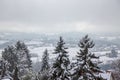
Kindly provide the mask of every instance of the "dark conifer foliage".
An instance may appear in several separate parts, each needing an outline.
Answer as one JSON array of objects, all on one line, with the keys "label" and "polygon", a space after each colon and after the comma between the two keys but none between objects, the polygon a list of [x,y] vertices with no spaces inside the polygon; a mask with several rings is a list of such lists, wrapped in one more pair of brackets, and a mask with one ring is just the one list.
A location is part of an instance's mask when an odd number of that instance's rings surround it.
[{"label": "dark conifer foliage", "polygon": [[95,54],[92,53],[88,50],[94,47],[94,45],[93,40],[92,42],[88,36],[87,34],[86,36],[81,39],[78,45],[80,49],[80,50],[77,54],[77,67],[76,65],[77,69],[76,67],[75,72],[74,80],[99,80],[97,79],[103,80],[99,78],[96,74],[101,72],[100,68],[98,67],[98,63],[94,60],[99,58],[100,57],[96,57]]},{"label": "dark conifer foliage", "polygon": [[48,60],[49,62],[49,57],[48,50],[46,49],[43,54],[42,61],[41,71],[40,69],[41,72],[48,70],[50,68],[49,64]]},{"label": "dark conifer foliage", "polygon": [[16,64],[18,66],[19,76],[25,75],[31,68],[31,66],[32,62],[30,58],[31,58],[29,51],[27,47],[23,42],[19,41],[18,41],[15,46],[9,46],[3,50],[5,51],[2,52],[2,58],[8,62],[9,63],[10,63],[9,67],[9,71],[12,72],[13,72],[13,71],[16,67],[15,68]]},{"label": "dark conifer foliage", "polygon": [[[15,46],[16,52],[19,57],[18,56],[19,62],[20,63],[25,64],[26,69],[27,68],[30,68],[32,63],[31,58],[30,60],[31,57],[28,49],[24,42],[18,41]],[[23,59],[24,59],[24,61],[20,61]]]},{"label": "dark conifer foliage", "polygon": [[0,59],[0,80],[4,79],[6,77],[12,80],[13,78],[12,79],[12,74],[9,70],[9,68],[10,64],[6,61],[2,59],[1,61]]},{"label": "dark conifer foliage", "polygon": [[68,66],[70,63],[68,56],[68,52],[65,50],[68,48],[65,47],[65,43],[63,39],[62,38],[61,36],[60,38],[55,49],[55,50],[54,54],[58,55],[54,63],[53,64],[53,65],[51,73],[52,74],[50,78],[50,80],[69,80],[70,79],[68,75],[69,75],[68,68]]},{"label": "dark conifer foliage", "polygon": [[20,80],[18,76],[18,72],[19,72],[17,67],[16,66],[14,72],[13,76],[13,80]]},{"label": "dark conifer foliage", "polygon": [[32,62],[30,58],[31,58],[31,56],[27,47],[24,42],[18,41],[15,46],[15,50],[17,51],[15,51],[18,57],[18,63],[17,64],[19,72],[19,76],[23,76],[28,73],[31,68]]},{"label": "dark conifer foliage", "polygon": [[49,76],[50,65],[49,64],[49,54],[47,49],[45,49],[45,50],[42,57],[42,63],[40,71],[38,74],[38,78],[37,76],[38,80],[48,80]]},{"label": "dark conifer foliage", "polygon": [[2,53],[2,58],[7,61],[8,61],[9,64],[10,62],[9,71],[12,72],[13,70],[16,63],[17,65],[18,59],[18,57],[15,51],[15,48],[12,46],[8,46],[7,49],[6,47]]}]

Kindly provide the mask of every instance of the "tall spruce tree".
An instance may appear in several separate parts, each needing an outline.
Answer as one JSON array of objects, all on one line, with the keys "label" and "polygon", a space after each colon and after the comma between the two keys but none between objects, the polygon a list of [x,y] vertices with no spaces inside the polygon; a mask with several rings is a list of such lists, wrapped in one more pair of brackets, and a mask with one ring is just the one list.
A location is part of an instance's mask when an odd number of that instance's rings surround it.
[{"label": "tall spruce tree", "polygon": [[77,68],[75,70],[75,74],[73,80],[102,80],[102,78],[100,78],[100,77],[96,75],[96,73],[100,73],[101,71],[99,67],[98,68],[98,63],[94,60],[92,59],[97,59],[100,57],[96,57],[95,54],[91,53],[89,50],[89,49],[94,47],[94,45],[93,40],[92,42],[88,36],[87,34],[86,36],[81,39],[78,45],[80,49],[80,52],[77,53],[77,67],[76,65]]},{"label": "tall spruce tree", "polygon": [[48,70],[50,68],[48,60],[49,60],[49,56],[47,48],[44,52],[42,59],[42,64],[40,72],[41,71],[42,72]]},{"label": "tall spruce tree", "polygon": [[68,66],[70,63],[68,56],[68,52],[65,50],[68,49],[64,46],[65,44],[64,40],[63,40],[61,36],[60,39],[58,43],[57,44],[57,48],[56,46],[54,54],[58,55],[54,63],[53,64],[51,73],[50,80],[70,80],[69,75],[68,77],[69,73],[68,70]]}]

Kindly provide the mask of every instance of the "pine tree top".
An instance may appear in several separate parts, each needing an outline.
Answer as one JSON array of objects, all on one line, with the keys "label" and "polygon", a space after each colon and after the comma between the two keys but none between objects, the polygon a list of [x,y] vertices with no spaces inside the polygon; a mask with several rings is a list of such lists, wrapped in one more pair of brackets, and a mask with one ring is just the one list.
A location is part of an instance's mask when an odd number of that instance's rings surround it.
[{"label": "pine tree top", "polygon": [[49,67],[49,57],[48,50],[46,48],[45,50],[42,57],[42,61],[41,70],[40,71],[42,72],[49,69],[50,65]]},{"label": "pine tree top", "polygon": [[89,35],[87,35],[81,39],[78,45],[80,48],[93,48],[95,44],[94,44],[92,40],[89,40],[91,39],[87,36]]},{"label": "pine tree top", "polygon": [[60,36],[59,40],[55,49],[55,50],[54,54],[63,53],[69,53],[65,50],[69,48],[65,47],[65,43],[62,37]]}]

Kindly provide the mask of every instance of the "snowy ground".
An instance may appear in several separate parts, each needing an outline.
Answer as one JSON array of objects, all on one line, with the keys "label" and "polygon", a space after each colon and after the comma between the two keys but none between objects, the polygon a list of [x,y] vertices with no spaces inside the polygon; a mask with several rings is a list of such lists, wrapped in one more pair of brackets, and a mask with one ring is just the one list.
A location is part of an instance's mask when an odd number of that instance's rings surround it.
[{"label": "snowy ground", "polygon": [[[38,56],[34,57],[31,58],[33,62],[41,61],[42,56],[45,49],[48,49],[49,54],[49,58],[52,59],[56,57],[56,56],[57,55],[53,54],[54,50],[54,47],[34,47],[36,48],[32,47],[29,47],[30,52],[31,54],[35,54]],[[94,53],[98,56],[100,56],[99,60],[103,62],[104,64],[109,63],[114,60],[118,59],[120,56],[120,54],[119,54],[117,58],[110,58],[104,55],[107,53],[110,53],[110,51],[103,51],[101,52],[92,52]],[[75,60],[76,58],[77,52],[80,50],[77,48],[69,48],[68,51],[70,53],[68,53],[70,60]],[[2,49],[0,49],[0,54],[2,51]],[[120,53],[120,51],[118,51],[119,53]],[[1,58],[1,54],[0,56]]]},{"label": "snowy ground", "polygon": [[[34,41],[30,41],[25,43],[30,47],[28,47],[30,51],[31,54],[36,54],[37,56],[36,57],[32,57],[33,62],[40,61],[41,61],[42,56],[45,49],[48,49],[50,59],[56,58],[54,57],[57,55],[53,54],[52,54],[54,50],[55,47],[51,46],[45,47],[36,47],[31,45],[37,45],[44,44],[42,42]],[[94,53],[98,56],[101,56],[99,60],[106,64],[107,63],[112,61],[113,60],[117,59],[120,55],[119,53],[118,57],[116,58],[110,58],[104,55],[107,53],[110,53],[110,51],[102,51],[100,52],[92,52]],[[70,60],[75,60],[76,58],[77,53],[79,50],[79,48],[75,48],[77,47],[73,48],[69,48],[68,51],[70,53],[68,53]],[[7,42],[8,41],[2,41],[1,39],[0,44],[3,44]],[[0,49],[0,53],[1,53],[3,49]],[[118,52],[120,53],[120,50]],[[1,54],[0,56],[1,58]]]},{"label": "snowy ground", "polygon": [[[53,54],[52,54],[54,50],[54,47],[39,47],[35,48],[29,48],[31,53],[33,54],[37,54],[39,56],[37,57],[32,58],[32,59],[35,63],[37,60],[41,61],[42,56],[45,49],[48,49],[50,59],[56,58],[54,57],[57,55]],[[106,56],[106,53],[110,53],[110,51],[103,51],[101,52],[92,52],[94,53],[98,56],[100,56],[99,60],[103,62],[105,64],[117,59],[120,57],[120,56],[119,54],[117,58],[110,58]],[[78,48],[69,48],[68,51],[70,53],[68,53],[70,60],[75,60],[77,53],[79,50]],[[120,52],[119,50],[118,52]]]},{"label": "snowy ground", "polygon": [[9,41],[5,40],[0,40],[0,44],[3,44]]}]

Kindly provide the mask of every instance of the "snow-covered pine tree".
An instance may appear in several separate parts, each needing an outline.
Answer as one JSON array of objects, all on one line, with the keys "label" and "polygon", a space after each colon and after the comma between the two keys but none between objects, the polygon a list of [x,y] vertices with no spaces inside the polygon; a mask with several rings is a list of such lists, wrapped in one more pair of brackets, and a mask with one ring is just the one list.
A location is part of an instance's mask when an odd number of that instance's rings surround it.
[{"label": "snow-covered pine tree", "polygon": [[[16,52],[18,56],[19,60],[20,61],[24,64],[25,64],[27,68],[31,68],[32,62],[30,58],[31,58],[29,51],[27,47],[24,42],[18,41],[15,46]],[[22,62],[22,60],[23,60],[23,61]]]},{"label": "snow-covered pine tree", "polygon": [[48,77],[49,73],[50,66],[49,63],[49,57],[48,50],[46,48],[45,50],[42,57],[42,63],[40,71],[37,76],[38,76],[38,79],[41,80],[48,80],[49,76]]},{"label": "snow-covered pine tree", "polygon": [[3,50],[5,51],[2,51],[2,58],[8,62],[9,64],[10,62],[9,70],[11,73],[14,69],[15,65],[18,61],[18,57],[16,53],[15,52],[15,48],[12,46],[8,46],[8,47]]},{"label": "snow-covered pine tree", "polygon": [[9,46],[3,50],[5,51],[2,52],[2,58],[8,62],[9,64],[10,62],[9,69],[7,69],[11,72],[13,72],[13,69],[14,71],[16,64],[18,66],[19,76],[20,76],[24,75],[30,71],[31,67],[31,64],[32,60],[31,62],[29,51],[26,45],[22,42],[18,41],[14,47],[13,46]]},{"label": "snow-covered pine tree", "polygon": [[55,50],[54,54],[58,55],[54,63],[53,64],[53,65],[51,69],[53,69],[51,71],[50,80],[70,80],[69,75],[68,77],[69,73],[68,70],[68,66],[70,63],[68,56],[68,52],[65,50],[68,49],[64,46],[65,44],[64,40],[63,40],[61,36],[59,41],[60,42],[58,42],[56,47]]},{"label": "snow-covered pine tree", "polygon": [[43,54],[42,61],[41,70],[40,71],[42,72],[48,70],[50,68],[49,64],[48,60],[49,62],[49,57],[48,50],[46,49]]},{"label": "snow-covered pine tree", "polygon": [[75,74],[73,78],[73,80],[104,80],[95,74],[98,73],[102,72],[101,71],[99,67],[98,68],[98,63],[93,60],[93,59],[97,59],[100,57],[96,57],[95,54],[91,53],[89,50],[89,49],[94,47],[94,45],[93,40],[92,42],[88,36],[87,34],[86,36],[81,39],[78,45],[80,49],[80,52],[77,53],[77,65],[75,69],[75,73],[73,74]]},{"label": "snow-covered pine tree", "polygon": [[28,73],[29,69],[30,70],[32,62],[30,58],[31,58],[30,55],[29,51],[27,47],[24,43],[25,42],[18,41],[15,46],[15,50],[17,51],[15,51],[18,57],[18,66],[19,72],[19,76],[26,75],[24,74]]}]

